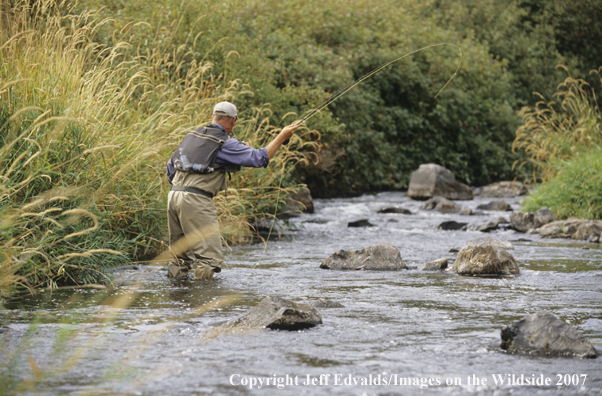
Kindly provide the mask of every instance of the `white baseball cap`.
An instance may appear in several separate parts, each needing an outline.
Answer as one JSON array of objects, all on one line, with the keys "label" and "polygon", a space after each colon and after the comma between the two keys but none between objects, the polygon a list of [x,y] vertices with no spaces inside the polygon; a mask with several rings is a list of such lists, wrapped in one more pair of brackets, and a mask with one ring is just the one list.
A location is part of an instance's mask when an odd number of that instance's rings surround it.
[{"label": "white baseball cap", "polygon": [[229,102],[226,101],[216,104],[213,110],[213,115],[225,116],[230,117],[232,118],[237,117],[237,111],[236,106]]}]

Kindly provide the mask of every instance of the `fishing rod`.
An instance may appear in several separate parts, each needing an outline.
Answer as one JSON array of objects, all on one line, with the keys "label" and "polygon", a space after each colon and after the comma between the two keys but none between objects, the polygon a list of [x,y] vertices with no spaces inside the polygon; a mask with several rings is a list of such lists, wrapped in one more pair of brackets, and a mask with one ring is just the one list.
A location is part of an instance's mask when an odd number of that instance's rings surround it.
[{"label": "fishing rod", "polygon": [[297,122],[296,125],[299,125],[312,117],[317,113],[331,104],[359,84],[388,66],[406,57],[429,48],[446,45],[455,47],[460,50],[460,61],[454,73],[451,77],[435,96],[436,99],[438,96],[456,76],[461,66],[463,59],[463,52],[461,47],[456,44],[448,42],[442,42],[438,43],[432,44],[410,51],[382,65],[361,77],[338,92],[333,95],[328,99]]},{"label": "fishing rod", "polygon": [[[441,42],[424,46],[406,53],[382,65],[366,74],[333,95],[316,108],[311,111],[294,125],[299,125],[308,120],[323,109],[325,108],[365,80],[392,64],[406,57],[430,48],[441,46],[453,46],[460,50],[460,61],[454,73],[447,81],[435,96],[436,99],[440,94],[456,76],[462,64],[463,58],[463,50],[459,45],[448,42]],[[275,221],[272,222],[272,223],[266,239],[264,251],[261,257],[255,265],[253,269],[262,261],[267,249],[267,242],[269,241]],[[276,203],[276,212],[278,209],[282,180],[284,176],[284,163],[283,166],[283,174],[280,181]],[[289,143],[290,139],[288,139],[282,143],[285,145]]]}]

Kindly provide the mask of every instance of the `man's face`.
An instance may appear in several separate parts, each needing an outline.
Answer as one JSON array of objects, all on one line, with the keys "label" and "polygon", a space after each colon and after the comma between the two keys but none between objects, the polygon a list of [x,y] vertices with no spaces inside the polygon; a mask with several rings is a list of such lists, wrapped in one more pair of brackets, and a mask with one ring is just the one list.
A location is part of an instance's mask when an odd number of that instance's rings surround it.
[{"label": "man's face", "polygon": [[232,118],[224,117],[220,117],[218,118],[214,116],[212,119],[212,122],[222,125],[228,134],[231,132],[237,120],[237,117]]},{"label": "man's face", "polygon": [[229,125],[225,126],[224,126],[228,134],[231,132],[237,120],[237,117],[232,118],[228,119],[227,124]]}]

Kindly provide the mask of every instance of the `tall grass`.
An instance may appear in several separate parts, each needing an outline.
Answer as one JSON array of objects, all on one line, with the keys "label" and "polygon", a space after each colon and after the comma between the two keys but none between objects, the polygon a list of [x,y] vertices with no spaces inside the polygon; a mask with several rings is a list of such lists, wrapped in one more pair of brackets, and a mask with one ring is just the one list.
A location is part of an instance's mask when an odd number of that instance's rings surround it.
[{"label": "tall grass", "polygon": [[[602,118],[595,93],[586,81],[568,76],[559,86],[553,101],[547,102],[543,98],[533,107],[526,107],[521,110],[523,125],[518,128],[513,145],[513,150],[523,150],[529,157],[519,165],[531,164],[534,170],[532,176],[533,181],[547,181],[557,173],[559,169],[555,162],[570,159],[585,149],[602,143]],[[597,75],[600,81],[602,67],[598,70],[594,70],[590,74]]]},{"label": "tall grass", "polygon": [[[0,6],[0,162],[0,195],[0,291],[4,296],[16,287],[55,287],[60,284],[86,284],[105,280],[103,269],[164,249],[165,204],[168,187],[164,174],[166,160],[186,132],[209,119],[213,105],[220,100],[236,101],[237,97],[253,94],[239,81],[213,75],[211,63],[188,63],[185,71],[180,68],[185,52],[137,51],[133,57],[128,41],[116,41],[111,47],[94,41],[97,32],[112,20],[99,18],[96,12],[75,13],[69,2],[46,0],[34,2],[20,0],[11,4],[3,1]],[[249,219],[275,211],[273,198],[279,187],[280,177],[286,177],[297,163],[307,160],[298,150],[304,146],[304,131],[297,135],[286,149],[275,158],[269,172],[244,172],[232,181],[229,194],[216,200],[226,243],[245,241]],[[268,106],[243,112],[236,135],[257,147],[264,145],[277,129],[266,121]],[[287,183],[288,191],[296,187]]]},{"label": "tall grass", "polygon": [[[576,217],[594,219],[602,219],[602,202],[599,195],[602,190],[601,165],[600,160],[602,140],[602,117],[594,90],[583,80],[568,77],[559,86],[554,98],[558,100],[547,103],[541,100],[535,107],[522,109],[523,124],[519,129],[512,148],[523,150],[528,154],[528,161],[533,167],[532,181],[542,183],[527,197],[522,210],[533,211],[545,206],[549,207],[558,218]],[[590,72],[600,79],[602,68]]]}]

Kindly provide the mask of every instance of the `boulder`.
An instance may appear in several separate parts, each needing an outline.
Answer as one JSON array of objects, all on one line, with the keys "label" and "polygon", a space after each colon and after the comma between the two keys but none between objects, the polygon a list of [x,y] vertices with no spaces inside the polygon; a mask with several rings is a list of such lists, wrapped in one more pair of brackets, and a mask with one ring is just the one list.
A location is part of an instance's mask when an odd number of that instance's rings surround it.
[{"label": "boulder", "polygon": [[348,222],[348,227],[372,227],[375,225],[371,223],[370,223],[368,219],[363,219],[355,221],[352,222]]},{"label": "boulder", "polygon": [[329,300],[322,298],[320,298],[311,305],[315,308],[344,308],[344,305],[341,304],[335,301]]},{"label": "boulder", "polygon": [[566,220],[554,221],[544,225],[537,230],[540,236],[550,238],[569,238],[577,240],[585,240],[591,242],[599,242],[601,238],[602,228],[602,221],[597,221],[571,218]]},{"label": "boulder", "polygon": [[420,208],[424,210],[432,210],[441,212],[445,213],[454,212],[459,212],[460,208],[456,204],[449,200],[443,197],[439,196],[435,196],[424,203]]},{"label": "boulder", "polygon": [[299,210],[305,213],[314,213],[314,203],[311,194],[310,189],[304,188],[299,192],[295,194],[290,196],[288,203],[289,208],[292,210]]},{"label": "boulder", "polygon": [[346,270],[396,270],[407,269],[407,266],[403,263],[399,249],[391,244],[382,243],[370,246],[364,249],[351,252],[344,250],[340,250],[324,260],[319,267],[323,269]]},{"label": "boulder", "polygon": [[485,197],[513,197],[517,196],[524,195],[528,192],[528,189],[523,183],[515,181],[502,181],[485,186],[478,194],[479,195]]},{"label": "boulder", "polygon": [[532,229],[536,229],[544,225],[556,220],[556,218],[553,214],[548,208],[544,207],[536,212],[530,212],[526,213],[518,212],[512,213],[510,216],[510,221],[514,229],[521,232],[526,232]]},{"label": "boulder", "polygon": [[420,200],[425,200],[437,196],[441,196],[449,199],[462,200],[469,200],[473,199],[473,190],[468,186],[455,180],[455,178],[452,172],[440,165],[434,164],[422,164],[418,169],[412,173],[407,193],[408,198]]},{"label": "boulder", "polygon": [[439,229],[446,230],[461,230],[469,223],[461,223],[454,221],[445,221],[440,224],[437,228]]},{"label": "boulder", "polygon": [[270,297],[268,296],[246,314],[238,319],[236,323],[246,326],[253,327],[264,327],[272,329],[291,330],[295,330],[312,327],[322,323],[322,318],[316,308],[306,304],[297,303],[278,297]]},{"label": "boulder", "polygon": [[448,267],[448,263],[449,259],[445,258],[441,258],[436,260],[425,263],[419,266],[418,269],[424,271],[440,271],[444,270]]},{"label": "boulder", "polygon": [[489,211],[511,211],[513,210],[511,206],[507,203],[504,201],[492,201],[486,204],[482,204],[477,206],[477,209]]},{"label": "boulder", "polygon": [[489,220],[486,224],[483,225],[478,229],[482,232],[488,232],[492,231],[497,230],[499,225],[501,224],[505,224],[509,223],[509,221],[503,217],[497,217],[497,218]]},{"label": "boulder", "polygon": [[413,213],[407,209],[396,207],[387,207],[385,208],[381,208],[378,212],[378,213],[389,214],[391,213],[396,214],[405,214],[409,215]]},{"label": "boulder", "polygon": [[520,270],[515,260],[505,249],[490,245],[480,245],[476,246],[466,246],[461,249],[451,269],[450,270],[462,275],[506,275],[519,274]]},{"label": "boulder", "polygon": [[515,323],[501,330],[501,348],[512,353],[542,355],[546,356],[565,357],[594,358],[599,355],[593,345],[572,327],[552,314],[544,311],[529,315]]},{"label": "boulder", "polygon": [[305,188],[297,193],[290,196],[288,200],[285,208],[283,212],[276,217],[283,219],[287,219],[299,216],[300,213],[314,213],[314,203],[309,189]]},{"label": "boulder", "polygon": [[498,247],[504,249],[508,250],[510,249],[514,249],[513,245],[509,242],[497,240],[489,237],[484,237],[482,238],[477,238],[466,242],[465,246],[484,246],[489,245]]}]

